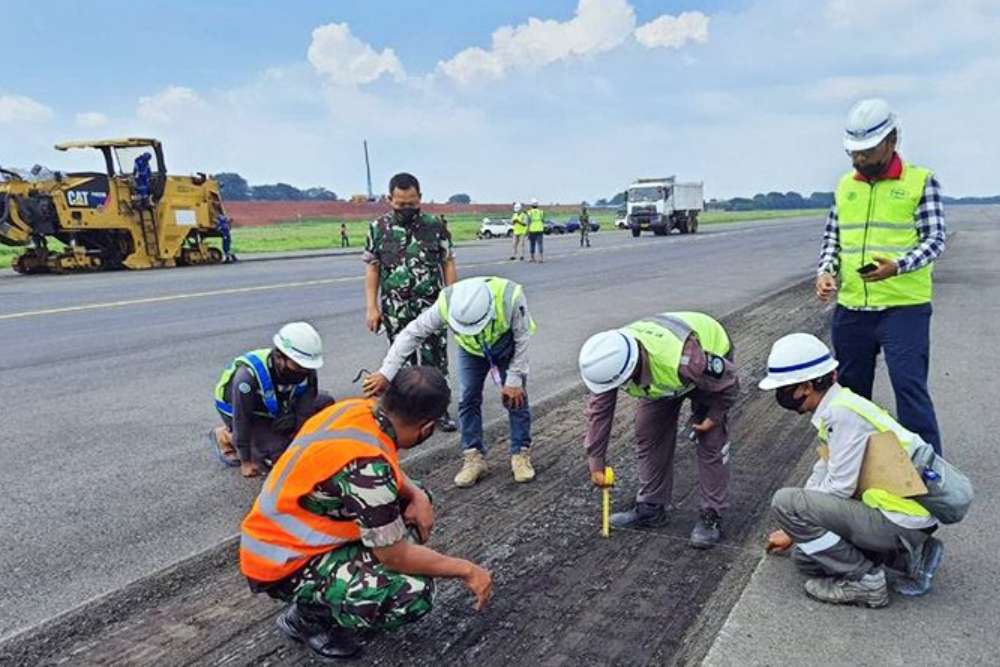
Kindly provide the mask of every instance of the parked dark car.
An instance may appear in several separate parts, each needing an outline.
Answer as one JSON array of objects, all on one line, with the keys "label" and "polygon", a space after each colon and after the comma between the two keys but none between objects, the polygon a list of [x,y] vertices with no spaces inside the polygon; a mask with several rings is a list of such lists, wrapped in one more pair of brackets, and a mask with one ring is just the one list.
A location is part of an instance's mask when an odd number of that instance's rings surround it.
[{"label": "parked dark car", "polygon": [[[580,228],[580,223],[578,218],[572,218],[565,223],[565,229],[566,233],[578,232]],[[595,232],[599,230],[601,224],[591,221],[589,224],[591,232]]]},{"label": "parked dark car", "polygon": [[546,235],[557,234],[565,234],[567,230],[564,224],[545,219],[544,224],[544,232]]}]

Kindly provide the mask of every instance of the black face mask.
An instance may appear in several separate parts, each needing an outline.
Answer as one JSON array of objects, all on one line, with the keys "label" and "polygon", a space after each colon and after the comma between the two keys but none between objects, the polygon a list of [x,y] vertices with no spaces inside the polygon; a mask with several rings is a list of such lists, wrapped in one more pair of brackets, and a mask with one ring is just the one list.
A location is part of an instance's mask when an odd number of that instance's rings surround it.
[{"label": "black face mask", "polygon": [[420,207],[407,207],[405,208],[398,208],[393,210],[397,221],[404,225],[410,224],[416,220],[420,213]]},{"label": "black face mask", "polygon": [[775,393],[775,397],[778,404],[782,407],[791,411],[800,412],[800,409],[805,400],[805,395],[796,398],[794,395],[798,385],[779,387]]},{"label": "black face mask", "polygon": [[293,371],[285,367],[276,371],[278,384],[298,384],[305,381],[309,376],[309,370]]},{"label": "black face mask", "polygon": [[857,171],[865,178],[871,180],[881,175],[887,169],[887,164],[873,164],[867,163],[859,167],[856,167]]}]

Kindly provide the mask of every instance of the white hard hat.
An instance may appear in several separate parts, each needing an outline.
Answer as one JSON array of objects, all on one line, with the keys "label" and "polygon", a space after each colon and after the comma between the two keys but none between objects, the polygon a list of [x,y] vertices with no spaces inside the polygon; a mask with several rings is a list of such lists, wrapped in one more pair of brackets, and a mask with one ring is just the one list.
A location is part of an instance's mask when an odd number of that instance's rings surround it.
[{"label": "white hard hat", "polygon": [[829,349],[823,342],[813,335],[805,333],[794,333],[782,337],[773,344],[767,362],[768,374],[758,385],[761,390],[771,390],[800,383],[825,376],[838,366]]},{"label": "white hard hat", "polygon": [[449,301],[448,323],[451,329],[459,334],[473,336],[479,334],[493,320],[495,315],[493,295],[484,278],[470,278],[458,282],[453,286]]},{"label": "white hard hat", "polygon": [[518,202],[514,204],[513,209],[514,212],[519,212],[522,210],[522,206],[520,202]]},{"label": "white hard hat", "polygon": [[891,131],[898,128],[898,119],[885,100],[877,98],[863,100],[855,104],[848,113],[846,124],[843,144],[847,151],[862,151],[875,147],[888,136]]},{"label": "white hard hat", "polygon": [[311,325],[305,322],[293,322],[284,325],[274,337],[273,342],[276,348],[302,368],[313,370],[320,369],[323,365],[322,342],[319,334]]},{"label": "white hard hat", "polygon": [[537,206],[538,205],[538,201],[537,198],[532,198],[531,203],[533,206]]},{"label": "white hard hat", "polygon": [[584,383],[591,392],[597,394],[607,392],[624,384],[632,375],[638,362],[639,354],[638,342],[632,334],[618,330],[610,330],[593,335],[584,343],[579,355],[579,368]]}]

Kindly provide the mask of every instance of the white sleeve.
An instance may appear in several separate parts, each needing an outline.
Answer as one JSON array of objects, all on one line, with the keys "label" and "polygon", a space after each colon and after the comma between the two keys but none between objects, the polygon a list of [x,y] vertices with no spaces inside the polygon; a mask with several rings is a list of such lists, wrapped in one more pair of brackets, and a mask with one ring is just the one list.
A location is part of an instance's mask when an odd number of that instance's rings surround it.
[{"label": "white sleeve", "polygon": [[511,315],[511,324],[514,343],[514,349],[512,359],[508,369],[505,383],[506,387],[521,388],[529,370],[528,349],[530,335],[530,315],[527,310],[526,299],[523,293],[512,303],[513,311]]},{"label": "white sleeve", "polygon": [[426,338],[446,328],[447,324],[440,314],[437,303],[436,303],[426,309],[415,319],[408,324],[396,337],[380,367],[379,372],[387,379],[391,381],[406,361],[419,347]]},{"label": "white sleeve", "polygon": [[827,463],[822,459],[818,459],[814,465],[812,473],[804,485],[805,490],[819,490],[827,474]]},{"label": "white sleeve", "polygon": [[860,416],[845,408],[835,408],[832,419],[828,422],[829,459],[826,463],[827,473],[816,490],[840,497],[847,498],[852,497],[856,489],[869,437],[875,432],[874,428]]}]

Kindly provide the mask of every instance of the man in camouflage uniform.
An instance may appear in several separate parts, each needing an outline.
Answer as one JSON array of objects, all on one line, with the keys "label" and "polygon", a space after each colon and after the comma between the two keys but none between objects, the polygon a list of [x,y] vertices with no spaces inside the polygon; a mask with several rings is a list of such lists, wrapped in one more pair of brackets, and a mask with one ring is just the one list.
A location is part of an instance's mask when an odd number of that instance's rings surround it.
[{"label": "man in camouflage uniform", "polygon": [[[391,344],[399,332],[422,312],[435,303],[442,288],[455,283],[457,276],[450,233],[440,219],[420,211],[421,195],[419,181],[410,173],[398,173],[389,182],[391,212],[372,222],[362,259],[366,264],[365,290],[367,311],[366,323],[369,330],[376,334],[381,324]],[[429,337],[409,360],[409,364],[435,366],[447,377],[447,333]],[[447,412],[438,425],[442,430],[451,432],[458,428]]]},{"label": "man in camouflage uniform", "polygon": [[[449,404],[450,392],[442,375],[434,368],[412,367],[400,371],[379,403],[352,399],[332,406],[315,417],[324,423],[298,438],[277,464],[271,492],[275,494],[272,509],[265,511],[267,485],[242,526],[241,567],[252,591],[291,603],[276,623],[289,638],[304,643],[321,658],[349,657],[360,650],[359,631],[386,631],[421,618],[433,609],[434,577],[458,578],[476,596],[475,609],[480,610],[492,594],[491,573],[467,560],[444,555],[423,545],[429,537],[434,522],[428,493],[404,474],[395,475],[399,451],[419,445],[434,433],[435,421]],[[282,534],[285,525],[305,525],[302,516],[322,516],[334,523],[356,524],[360,537],[310,557],[296,556],[299,543]],[[389,437],[397,448],[360,456],[333,470],[314,469],[324,457],[309,459],[302,455],[304,448],[321,447],[326,433],[342,447],[351,446],[350,438],[370,443]],[[303,564],[282,578],[273,581],[257,579],[247,552],[297,558]],[[300,482],[303,469],[308,477],[323,480],[314,486]],[[275,515],[284,511],[282,522]]]},{"label": "man in camouflage uniform", "polygon": [[585,201],[581,206],[581,212],[579,216],[580,232],[580,247],[590,247],[590,219]]}]

